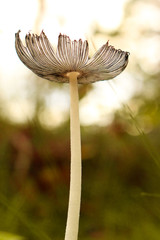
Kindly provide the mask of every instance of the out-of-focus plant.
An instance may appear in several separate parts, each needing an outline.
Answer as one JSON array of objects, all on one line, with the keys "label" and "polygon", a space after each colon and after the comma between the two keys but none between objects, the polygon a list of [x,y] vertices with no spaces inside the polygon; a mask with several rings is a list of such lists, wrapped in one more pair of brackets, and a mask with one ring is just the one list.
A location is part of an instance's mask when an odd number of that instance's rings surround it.
[{"label": "out-of-focus plant", "polygon": [[0,232],[0,240],[24,240],[24,238],[23,237],[17,236],[13,234],[6,232]]}]

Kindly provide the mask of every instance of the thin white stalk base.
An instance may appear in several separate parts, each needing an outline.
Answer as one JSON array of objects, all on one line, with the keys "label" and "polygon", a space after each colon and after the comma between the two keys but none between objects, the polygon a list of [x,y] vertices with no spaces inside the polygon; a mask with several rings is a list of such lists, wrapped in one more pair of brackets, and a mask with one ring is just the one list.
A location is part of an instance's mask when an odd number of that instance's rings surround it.
[{"label": "thin white stalk base", "polygon": [[77,77],[79,73],[77,72],[71,72],[67,74],[70,84],[70,125],[71,147],[71,160],[70,181],[70,188],[69,199],[68,212],[66,229],[65,236],[65,240],[77,240],[78,238],[79,220],[80,213],[81,191],[81,178],[82,174],[81,159],[81,142],[80,131],[79,110],[79,103],[78,90]]}]

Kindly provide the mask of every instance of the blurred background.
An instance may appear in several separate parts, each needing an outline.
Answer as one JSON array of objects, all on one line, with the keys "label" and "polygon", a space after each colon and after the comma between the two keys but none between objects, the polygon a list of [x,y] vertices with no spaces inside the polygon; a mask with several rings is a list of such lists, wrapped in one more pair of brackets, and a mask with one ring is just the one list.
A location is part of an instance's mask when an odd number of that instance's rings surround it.
[{"label": "blurred background", "polygon": [[81,38],[89,40],[90,56],[108,40],[114,47],[130,52],[129,64],[124,72],[113,80],[100,82],[79,87],[80,103],[80,115],[82,135],[83,176],[82,199],[79,240],[143,240],[160,240],[160,120],[160,0],[101,0],[97,1],[29,0],[1,1],[0,14],[0,240],[60,240],[64,239],[65,226],[67,214],[69,186],[70,156],[69,123],[69,88],[67,84],[52,83],[35,76],[31,71],[24,66],[17,56],[14,46],[15,33],[20,29],[22,40],[29,31],[40,34],[42,28],[55,48],[56,48],[59,33],[69,35],[72,40]]}]

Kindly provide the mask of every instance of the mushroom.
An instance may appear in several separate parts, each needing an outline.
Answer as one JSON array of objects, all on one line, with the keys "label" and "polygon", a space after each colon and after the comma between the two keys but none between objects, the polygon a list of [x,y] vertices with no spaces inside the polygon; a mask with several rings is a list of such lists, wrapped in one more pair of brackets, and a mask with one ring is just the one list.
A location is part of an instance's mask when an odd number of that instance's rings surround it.
[{"label": "mushroom", "polygon": [[81,139],[80,132],[79,109],[78,88],[78,84],[86,84],[96,82],[96,81],[107,80],[114,78],[124,70],[128,63],[129,53],[119,49],[117,50],[107,42],[94,54],[92,58],[88,58],[89,47],[87,41],[82,41],[81,39],[72,41],[68,36],[59,34],[57,50],[55,52],[43,30],[40,35],[32,34],[28,33],[25,38],[26,46],[23,45],[19,35],[20,31],[15,34],[15,47],[20,60],[31,70],[37,75],[48,80],[63,83],[69,83],[70,87],[70,120],[71,156],[70,186],[68,212],[65,236],[65,240],[77,240],[78,235],[80,208],[81,194],[81,178],[82,174],[81,165]]}]

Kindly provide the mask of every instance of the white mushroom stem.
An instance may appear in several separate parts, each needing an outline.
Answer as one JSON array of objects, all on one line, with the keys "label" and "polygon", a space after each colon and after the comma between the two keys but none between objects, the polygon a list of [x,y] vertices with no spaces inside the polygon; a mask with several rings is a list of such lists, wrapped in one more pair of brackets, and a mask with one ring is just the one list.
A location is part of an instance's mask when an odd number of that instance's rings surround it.
[{"label": "white mushroom stem", "polygon": [[81,142],[80,131],[79,110],[79,102],[78,91],[77,76],[80,74],[77,72],[71,72],[67,74],[70,84],[70,123],[71,145],[71,160],[70,181],[70,190],[69,199],[68,212],[66,230],[65,236],[65,240],[77,240],[78,238],[79,220],[80,212],[81,190],[81,178],[82,174],[81,159]]}]

